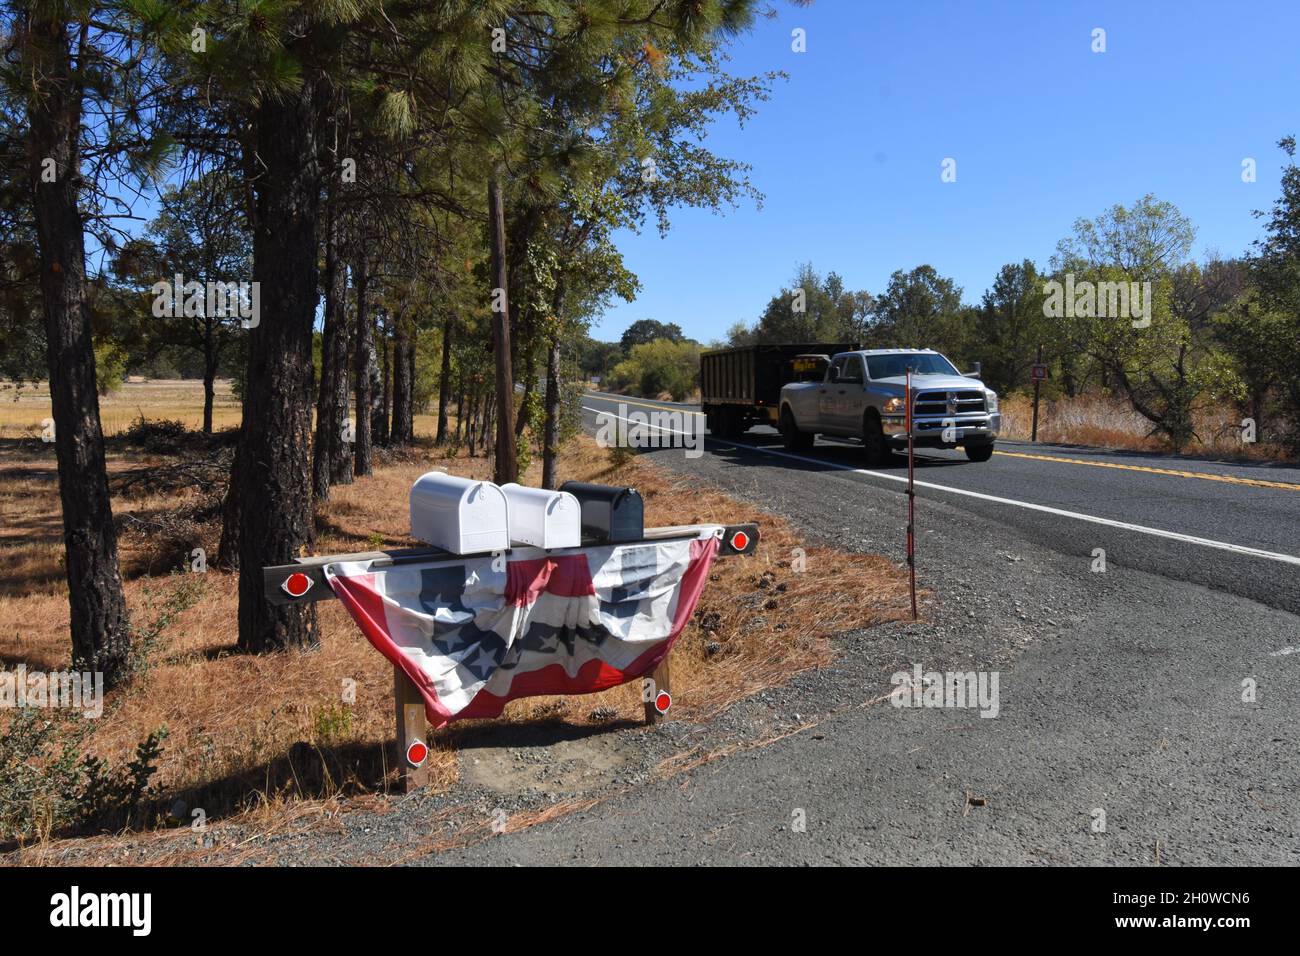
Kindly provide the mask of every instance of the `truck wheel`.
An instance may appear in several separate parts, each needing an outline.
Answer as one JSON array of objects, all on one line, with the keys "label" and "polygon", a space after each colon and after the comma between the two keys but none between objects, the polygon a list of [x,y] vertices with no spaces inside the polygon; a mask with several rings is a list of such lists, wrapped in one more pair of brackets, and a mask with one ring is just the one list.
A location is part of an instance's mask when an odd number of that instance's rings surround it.
[{"label": "truck wheel", "polygon": [[732,438],[740,435],[747,430],[747,425],[744,419],[744,411],[736,406],[723,406],[720,412],[722,436]]},{"label": "truck wheel", "polygon": [[785,449],[789,451],[806,451],[812,448],[814,441],[814,435],[798,429],[790,409],[787,407],[782,410],[780,422],[780,429]]},{"label": "truck wheel", "polygon": [[864,416],[862,440],[865,456],[869,464],[882,464],[888,454],[888,449],[885,443],[881,423],[876,415],[869,413]]},{"label": "truck wheel", "polygon": [[994,449],[994,442],[976,444],[968,444],[964,445],[965,454],[971,462],[985,462],[991,459]]},{"label": "truck wheel", "polygon": [[714,431],[715,436],[722,438],[730,437],[734,431],[734,418],[732,410],[730,406],[718,406],[715,413],[716,427]]},{"label": "truck wheel", "polygon": [[706,421],[705,422],[707,431],[714,437],[720,437],[720,417],[717,406],[707,405],[703,408]]}]

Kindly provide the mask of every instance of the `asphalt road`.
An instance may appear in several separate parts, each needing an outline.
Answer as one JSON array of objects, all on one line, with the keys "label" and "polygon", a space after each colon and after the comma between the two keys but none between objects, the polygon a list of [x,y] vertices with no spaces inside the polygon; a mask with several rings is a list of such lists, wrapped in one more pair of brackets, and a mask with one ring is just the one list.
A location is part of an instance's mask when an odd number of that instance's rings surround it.
[{"label": "asphalt road", "polygon": [[[1250,597],[1262,603],[1300,613],[1300,470],[1266,463],[1227,463],[1149,454],[1002,441],[989,463],[971,464],[960,450],[927,449],[917,452],[915,473],[919,499],[939,499],[1017,530],[1027,539],[1058,551],[1092,557],[1093,549],[1104,548],[1107,561]],[[810,473],[841,472],[838,477],[900,495],[906,475],[906,457],[896,454],[884,467],[866,468],[858,445],[819,438],[811,454],[787,454],[775,429],[756,427],[736,441],[705,439],[708,453],[740,468],[787,469]],[[596,429],[594,410],[626,418],[663,409],[703,421],[697,407],[592,393],[583,401],[588,428]],[[681,436],[655,432],[666,441],[682,442]]]},{"label": "asphalt road", "polygon": [[[583,863],[1264,864],[1300,864],[1300,749],[1295,746],[1300,707],[1300,470],[1006,442],[988,464],[968,463],[960,452],[926,451],[917,466],[918,578],[928,593],[921,622],[873,628],[845,636],[841,660],[733,707],[714,729],[677,730],[704,753],[730,739],[726,754],[667,780],[654,780],[579,812],[428,861],[443,863]],[[785,455],[774,432],[757,429],[739,441],[709,441],[698,458],[675,448],[647,451],[656,465],[679,470],[787,517],[811,539],[903,559],[904,461],[866,470],[852,445],[821,442],[807,455]],[[890,706],[891,673],[968,668],[999,677],[998,714],[986,720],[971,708]],[[596,415],[649,411],[634,400],[589,394],[586,426],[597,429]],[[1105,572],[1095,564],[1098,548],[1106,550]]]}]

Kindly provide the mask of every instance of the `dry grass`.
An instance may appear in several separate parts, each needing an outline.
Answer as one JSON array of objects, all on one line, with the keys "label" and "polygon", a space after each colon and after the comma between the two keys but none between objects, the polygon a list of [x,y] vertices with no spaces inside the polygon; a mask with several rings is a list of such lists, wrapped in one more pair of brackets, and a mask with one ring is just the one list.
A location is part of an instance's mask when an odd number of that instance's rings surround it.
[{"label": "dry grass", "polygon": [[[110,436],[123,432],[138,418],[179,420],[195,431],[202,427],[202,384],[193,380],[172,380],[128,381],[107,396],[101,397],[101,420],[105,435]],[[51,416],[48,386],[44,382],[16,389],[12,383],[0,382],[0,438],[31,438],[39,441],[43,420]],[[233,393],[228,379],[215,382],[214,411],[214,428],[218,430],[236,427],[240,419],[240,402]]]},{"label": "dry grass", "polygon": [[[300,814],[322,814],[340,794],[382,793],[392,779],[387,748],[393,725],[391,665],[368,645],[337,601],[318,603],[322,641],[318,651],[249,656],[235,650],[237,576],[213,569],[202,576],[171,574],[190,542],[170,543],[129,523],[120,539],[129,605],[136,622],[146,622],[187,586],[199,588],[198,599],[157,638],[143,675],[130,687],[109,695],[106,712],[89,733],[89,750],[115,763],[127,759],[138,741],[163,725],[169,732],[157,777],[167,805],[176,798],[215,817],[235,814],[269,830]],[[615,469],[607,452],[583,437],[565,447],[560,478],[634,484],[646,497],[648,525],[758,521],[763,535],[756,556],[717,561],[696,613],[675,647],[673,660],[674,718],[701,721],[736,700],[832,659],[834,633],[904,616],[907,586],[902,572],[883,558],[855,556],[811,545],[783,520],[635,460]],[[44,670],[65,669],[70,657],[56,476],[51,446],[0,441],[0,663]],[[374,475],[336,489],[317,515],[318,553],[408,545],[406,499],[412,481],[433,466],[486,478],[490,462],[427,446],[381,456]],[[536,698],[510,703],[501,720],[623,725],[641,716],[639,689],[634,683],[589,696]],[[214,555],[220,526],[214,515],[203,518],[213,489],[184,486],[114,499],[114,512],[178,528]],[[433,787],[447,789],[457,778],[456,749],[468,727],[457,724],[433,736]],[[111,447],[111,473],[168,464],[166,459]],[[158,416],[190,421],[202,390],[191,382],[187,405],[176,395]],[[417,435],[431,435],[433,418],[418,416]],[[796,548],[804,550],[807,572],[790,567]],[[344,703],[343,688],[355,681],[355,703]],[[104,402],[106,417],[118,410],[116,394]],[[535,463],[524,482],[538,482],[541,463]]]},{"label": "dry grass", "polygon": [[[1167,445],[1157,436],[1151,435],[1151,423],[1121,399],[1100,394],[1040,401],[1038,440],[1046,443],[1073,444],[1141,451],[1168,451]],[[1189,454],[1276,459],[1286,457],[1283,449],[1268,445],[1240,442],[1239,418],[1229,410],[1221,409],[1213,413],[1203,412],[1195,417],[1198,440],[1183,451]],[[1032,398],[1022,393],[1002,399],[1002,435],[1007,438],[1028,441],[1032,433]]]}]

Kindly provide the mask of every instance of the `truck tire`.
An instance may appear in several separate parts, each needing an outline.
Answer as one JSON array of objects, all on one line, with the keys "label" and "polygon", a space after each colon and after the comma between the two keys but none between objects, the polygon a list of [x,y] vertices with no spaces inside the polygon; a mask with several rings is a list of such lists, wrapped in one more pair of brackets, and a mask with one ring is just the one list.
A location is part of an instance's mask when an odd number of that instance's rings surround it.
[{"label": "truck tire", "polygon": [[705,420],[706,429],[711,436],[720,437],[721,433],[721,424],[718,406],[710,405],[704,405],[703,409]]},{"label": "truck tire", "polygon": [[885,443],[880,419],[873,411],[869,411],[864,415],[862,437],[862,442],[865,456],[869,464],[877,465],[883,463],[890,452]]},{"label": "truck tire", "polygon": [[782,436],[784,448],[788,451],[806,451],[812,448],[815,436],[811,433],[803,432],[797,426],[789,406],[782,409],[780,421],[780,431]]},{"label": "truck tire", "polygon": [[966,456],[971,462],[985,462],[991,459],[994,449],[994,442],[985,442],[987,443],[967,444],[963,445]]},{"label": "truck tire", "polygon": [[727,438],[731,438],[743,433],[743,413],[741,409],[735,406],[725,405],[719,409],[720,429],[720,436]]},{"label": "truck tire", "polygon": [[729,407],[724,405],[720,405],[715,407],[714,415],[715,425],[712,430],[715,437],[726,438],[730,436],[731,420],[731,413]]}]

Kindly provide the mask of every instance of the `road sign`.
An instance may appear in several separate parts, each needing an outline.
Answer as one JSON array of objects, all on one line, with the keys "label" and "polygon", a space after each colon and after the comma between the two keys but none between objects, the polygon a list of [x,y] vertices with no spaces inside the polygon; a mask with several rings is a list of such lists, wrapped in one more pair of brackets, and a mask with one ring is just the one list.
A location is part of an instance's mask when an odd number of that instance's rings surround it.
[{"label": "road sign", "polygon": [[1046,380],[1047,378],[1047,364],[1037,363],[1031,367],[1031,379],[1036,382]]}]

